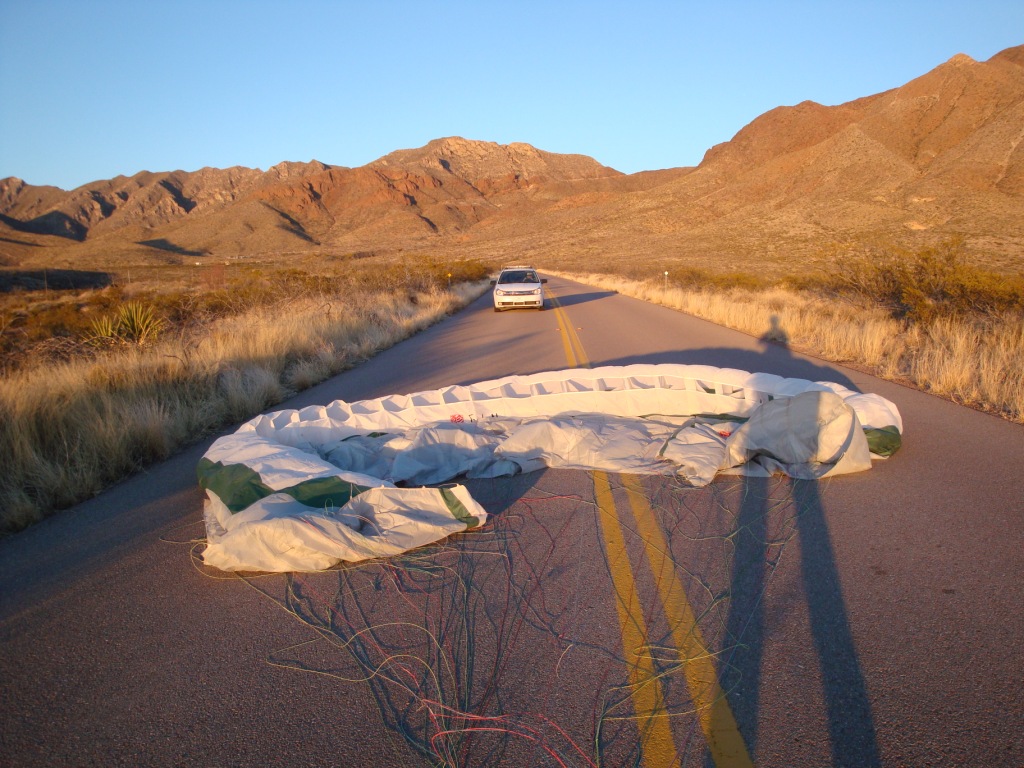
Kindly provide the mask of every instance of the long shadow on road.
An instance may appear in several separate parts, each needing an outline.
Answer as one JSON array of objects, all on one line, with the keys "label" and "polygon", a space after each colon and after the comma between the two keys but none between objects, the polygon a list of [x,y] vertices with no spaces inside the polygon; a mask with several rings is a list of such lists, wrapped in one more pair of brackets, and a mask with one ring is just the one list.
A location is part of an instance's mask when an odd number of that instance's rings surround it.
[{"label": "long shadow on road", "polygon": [[797,526],[799,530],[802,578],[810,617],[811,630],[820,665],[832,747],[833,765],[866,768],[881,765],[872,710],[864,678],[860,666],[846,610],[818,483],[813,481],[793,480],[792,493],[797,506]]},{"label": "long shadow on road", "polygon": [[615,295],[612,291],[591,291],[589,292],[575,293],[563,295],[559,294],[558,299],[558,305],[562,307],[568,307],[602,299]]},{"label": "long shadow on road", "polygon": [[763,663],[767,628],[765,592],[783,552],[772,553],[773,545],[793,539],[798,544],[800,581],[807,610],[811,638],[818,663],[833,766],[872,768],[881,765],[873,714],[846,610],[818,481],[792,480],[782,483],[769,478],[748,476],[742,480],[742,492],[732,540],[734,548],[726,642],[732,645],[719,674],[750,754],[755,755],[761,706],[761,691],[765,673]]},{"label": "long shadow on road", "polygon": [[762,598],[766,585],[768,546],[769,479],[765,477],[745,477],[733,542],[734,546],[730,604],[726,627],[728,641],[736,643],[721,672],[723,689],[740,695],[730,696],[734,713],[750,752],[755,754],[764,640],[764,607]]},{"label": "long shadow on road", "polygon": [[837,368],[827,364],[820,365],[812,360],[790,354],[787,348],[769,344],[764,352],[730,348],[710,348],[681,350],[649,355],[641,355],[600,362],[601,365],[626,365],[635,363],[704,365],[775,374],[784,377],[805,379],[811,381],[827,381],[837,383],[853,390],[857,389],[849,377]]},{"label": "long shadow on road", "polygon": [[[720,672],[737,720],[751,754],[756,754],[766,628],[764,594],[777,562],[773,561],[769,545],[777,536],[780,515],[794,517],[782,525],[794,525],[799,544],[801,582],[809,616],[811,637],[819,664],[833,765],[868,768],[881,765],[873,713],[844,601],[818,480],[789,480],[785,505],[772,498],[772,481],[767,477],[744,476],[733,541],[733,562],[727,630],[728,641],[734,645]],[[763,336],[764,354],[741,350],[704,350],[682,353],[680,361],[717,365],[742,365],[746,370],[763,371],[815,381],[833,381],[854,388],[837,370],[789,355],[785,332],[773,321],[773,327]]]}]

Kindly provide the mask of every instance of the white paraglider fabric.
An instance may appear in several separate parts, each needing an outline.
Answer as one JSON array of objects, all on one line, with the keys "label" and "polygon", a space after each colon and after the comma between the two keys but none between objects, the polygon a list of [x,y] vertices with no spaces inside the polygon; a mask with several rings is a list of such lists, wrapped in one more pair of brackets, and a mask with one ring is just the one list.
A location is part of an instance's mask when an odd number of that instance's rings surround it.
[{"label": "white paraglider fabric", "polygon": [[870,469],[871,461],[898,449],[903,424],[895,405],[878,395],[858,393],[834,383],[809,381],[707,366],[634,365],[558,371],[350,403],[344,402],[261,415],[216,441],[199,462],[198,477],[207,494],[205,563],[225,570],[306,571],[326,569],[340,562],[391,556],[485,524],[488,515],[462,485],[431,487],[460,477],[491,478],[550,467],[677,476],[695,486],[707,485],[720,473],[784,474],[809,479]]}]

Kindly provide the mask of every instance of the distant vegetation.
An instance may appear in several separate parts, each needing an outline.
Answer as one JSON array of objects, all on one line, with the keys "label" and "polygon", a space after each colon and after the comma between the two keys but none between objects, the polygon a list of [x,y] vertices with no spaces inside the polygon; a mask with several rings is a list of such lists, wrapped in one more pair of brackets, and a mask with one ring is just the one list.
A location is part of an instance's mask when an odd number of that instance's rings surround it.
[{"label": "distant vegetation", "polygon": [[925,325],[950,318],[995,317],[1005,313],[1024,311],[1024,278],[999,274],[969,263],[966,257],[963,239],[953,238],[936,247],[929,247],[916,252],[896,250],[874,258],[863,255],[836,264],[830,274],[829,285],[842,292],[850,293],[869,303],[876,303],[887,309],[895,317]]},{"label": "distant vegetation", "polygon": [[939,244],[913,251],[897,247],[852,247],[827,255],[817,270],[793,274],[792,266],[774,262],[762,273],[725,271],[697,266],[671,266],[659,274],[654,264],[625,263],[620,266],[602,262],[601,273],[620,275],[636,282],[660,282],[663,287],[722,291],[736,289],[758,291],[782,287],[804,292],[853,300],[887,311],[892,317],[922,324],[952,317],[993,316],[1024,309],[1024,278],[981,267],[970,259],[962,237],[953,237]]},{"label": "distant vegetation", "polygon": [[[485,278],[489,268],[477,260],[446,261],[428,254],[385,262],[355,254],[349,257],[321,259],[310,269],[244,263],[203,262],[201,266],[170,265],[161,270],[136,268],[135,281],[127,268],[114,280],[108,275],[103,288],[83,290],[80,284],[46,280],[41,269],[28,287],[0,272],[0,373],[10,373],[28,365],[76,359],[96,353],[97,342],[146,344],[162,330],[168,334],[201,333],[211,321],[261,308],[271,309],[309,296],[332,297],[335,304],[347,294],[400,293],[410,297],[420,293]],[[151,316],[145,333],[139,324],[147,311]],[[7,275],[26,273],[7,270]],[[125,316],[134,307],[135,316]],[[68,271],[50,270],[51,275]]]},{"label": "distant vegetation", "polygon": [[0,534],[22,528],[57,509],[82,501],[122,478],[224,426],[241,421],[399,341],[462,306],[484,289],[488,266],[478,262],[445,263],[427,256],[388,264],[340,264],[332,273],[314,274],[295,269],[205,269],[203,286],[165,291],[124,285],[61,297],[39,292],[6,296],[4,376],[0,379],[0,451],[5,469],[0,479]]},{"label": "distant vegetation", "polygon": [[624,266],[621,274],[566,274],[576,280],[668,306],[759,337],[789,343],[795,348],[835,362],[846,363],[1020,423],[1024,418],[1024,279],[997,274],[969,264],[962,241],[955,238],[938,246],[907,253],[896,249],[839,258],[818,273],[771,280],[744,274],[725,274],[697,269],[669,270],[669,274],[637,276],[637,267]]}]

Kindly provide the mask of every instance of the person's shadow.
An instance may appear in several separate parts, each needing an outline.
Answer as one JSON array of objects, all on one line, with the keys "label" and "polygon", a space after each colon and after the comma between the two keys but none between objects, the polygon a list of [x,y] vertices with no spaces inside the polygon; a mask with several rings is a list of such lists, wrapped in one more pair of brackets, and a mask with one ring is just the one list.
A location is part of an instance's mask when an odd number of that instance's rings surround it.
[{"label": "person's shadow", "polygon": [[855,391],[856,386],[843,371],[831,365],[818,363],[805,357],[793,354],[788,333],[784,329],[778,316],[774,314],[770,319],[770,327],[757,338],[761,349],[748,349],[729,347],[672,350],[651,354],[642,354],[603,361],[600,365],[627,365],[635,363],[658,364],[694,364],[768,373],[790,378],[798,378],[816,382],[833,382]]},{"label": "person's shadow", "polygon": [[758,338],[762,344],[775,344],[784,348],[788,349],[789,343],[789,337],[785,330],[782,328],[780,318],[773,314],[770,318],[770,328]]},{"label": "person's shadow", "polygon": [[[795,521],[782,521],[794,526],[799,548],[801,580],[818,664],[827,717],[833,765],[868,768],[882,765],[872,709],[846,610],[819,482],[793,479],[780,483],[768,477],[742,476],[742,496],[732,539],[734,545],[727,632],[732,648],[719,672],[742,733],[751,753],[756,745],[766,624],[765,592],[776,564],[771,562],[774,540],[780,527],[779,513],[794,515]],[[778,355],[780,348],[788,354],[789,337],[776,315],[771,317],[771,327],[759,338],[768,354]],[[780,492],[789,498],[779,500]]]}]

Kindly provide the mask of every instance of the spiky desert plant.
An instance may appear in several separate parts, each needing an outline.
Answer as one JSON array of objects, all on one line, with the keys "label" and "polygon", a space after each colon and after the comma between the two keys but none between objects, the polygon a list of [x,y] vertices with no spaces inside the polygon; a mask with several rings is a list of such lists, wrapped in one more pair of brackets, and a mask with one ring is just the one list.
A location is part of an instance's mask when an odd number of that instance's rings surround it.
[{"label": "spiky desert plant", "polygon": [[156,340],[164,325],[164,321],[156,315],[152,307],[143,305],[137,302],[130,302],[121,306],[119,312],[117,320],[119,335],[127,341],[132,342],[140,346]]},{"label": "spiky desert plant", "polygon": [[117,343],[121,341],[119,334],[119,324],[116,319],[108,316],[93,319],[90,325],[90,332],[87,337],[87,341],[92,344],[99,346],[107,346]]}]

